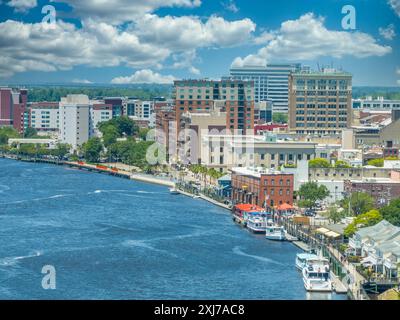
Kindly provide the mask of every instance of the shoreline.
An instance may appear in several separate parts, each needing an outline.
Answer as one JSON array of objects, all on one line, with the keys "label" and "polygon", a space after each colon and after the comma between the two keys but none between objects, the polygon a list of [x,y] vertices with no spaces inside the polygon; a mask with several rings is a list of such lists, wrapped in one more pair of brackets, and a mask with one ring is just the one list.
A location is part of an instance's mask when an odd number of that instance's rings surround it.
[{"label": "shoreline", "polygon": [[[140,174],[135,174],[127,172],[122,170],[118,170],[118,172],[114,172],[108,169],[107,170],[96,167],[96,165],[86,164],[80,164],[76,162],[48,160],[40,159],[34,159],[36,160],[28,159],[20,159],[7,156],[1,153],[0,158],[1,158],[23,162],[41,163],[57,165],[62,166],[66,166],[72,168],[103,174],[107,174],[113,176],[121,177],[140,182],[158,185],[166,187],[171,187],[175,186],[175,182],[160,179],[150,175]],[[231,209],[226,205],[218,202],[208,197],[203,194],[199,194],[198,198],[208,202],[214,205],[230,211]],[[304,252],[308,250],[309,246],[305,242],[301,241],[290,241],[293,245]],[[178,189],[179,194],[187,197],[194,198],[195,195],[189,193],[182,190]],[[344,292],[334,292],[337,294],[344,294]]]}]

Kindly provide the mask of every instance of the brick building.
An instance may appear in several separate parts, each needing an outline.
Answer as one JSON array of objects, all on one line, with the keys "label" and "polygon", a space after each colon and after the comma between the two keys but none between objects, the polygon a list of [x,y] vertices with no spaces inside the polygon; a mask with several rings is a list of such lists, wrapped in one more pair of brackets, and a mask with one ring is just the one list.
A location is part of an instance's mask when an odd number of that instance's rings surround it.
[{"label": "brick building", "polygon": [[346,193],[363,192],[368,194],[374,198],[376,206],[382,206],[387,205],[390,201],[395,199],[400,198],[400,170],[392,170],[391,174],[391,178],[364,179],[360,181],[354,180],[348,180],[344,181],[344,189]]},{"label": "brick building", "polygon": [[248,132],[252,133],[254,125],[254,84],[252,81],[230,80],[213,81],[209,80],[183,80],[174,82],[174,96],[176,108],[176,120],[179,125],[182,114],[187,112],[194,113],[210,113],[216,101],[224,101],[221,111],[226,113],[226,128],[232,130],[240,130],[244,133]]},{"label": "brick building", "polygon": [[293,204],[294,174],[260,168],[253,169],[240,167],[232,169],[232,201],[235,203],[246,203],[255,204],[264,207],[275,207],[286,203],[291,205]]}]

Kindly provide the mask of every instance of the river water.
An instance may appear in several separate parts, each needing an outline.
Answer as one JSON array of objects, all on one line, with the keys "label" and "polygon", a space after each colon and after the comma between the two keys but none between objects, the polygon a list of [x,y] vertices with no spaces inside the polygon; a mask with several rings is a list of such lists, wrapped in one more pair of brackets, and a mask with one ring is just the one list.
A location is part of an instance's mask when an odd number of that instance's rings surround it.
[{"label": "river water", "polygon": [[[303,286],[301,275],[295,268],[295,256],[299,249],[289,243],[273,242],[252,234],[233,223],[229,212],[199,199],[193,199],[179,195],[170,195],[166,187],[136,182],[109,176],[49,165],[24,163],[0,158],[0,299],[272,299],[346,299],[345,295],[327,294],[307,294]],[[55,267],[55,290],[45,290],[42,286],[42,268],[47,265]]]}]

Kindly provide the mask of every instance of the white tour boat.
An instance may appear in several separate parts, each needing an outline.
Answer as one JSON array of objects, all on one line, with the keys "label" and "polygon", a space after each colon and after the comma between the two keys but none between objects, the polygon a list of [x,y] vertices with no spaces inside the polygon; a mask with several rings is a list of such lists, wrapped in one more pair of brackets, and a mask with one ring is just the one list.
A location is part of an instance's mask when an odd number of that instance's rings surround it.
[{"label": "white tour boat", "polygon": [[286,240],[285,230],[283,226],[279,226],[275,224],[274,224],[273,220],[269,220],[267,221],[266,230],[266,239],[273,240],[282,241]]},{"label": "white tour boat", "polygon": [[248,215],[247,224],[247,228],[254,233],[265,233],[266,231],[266,214],[262,212],[253,212],[249,214]]},{"label": "white tour boat", "polygon": [[318,257],[316,254],[310,253],[298,253],[296,256],[296,266],[301,272],[303,269],[308,263],[310,261],[318,259]]},{"label": "white tour boat", "polygon": [[319,257],[321,258],[310,260],[307,264],[302,270],[304,286],[307,291],[324,292],[332,292],[333,288],[332,287],[332,282],[330,278],[330,273],[329,262],[327,259]]}]

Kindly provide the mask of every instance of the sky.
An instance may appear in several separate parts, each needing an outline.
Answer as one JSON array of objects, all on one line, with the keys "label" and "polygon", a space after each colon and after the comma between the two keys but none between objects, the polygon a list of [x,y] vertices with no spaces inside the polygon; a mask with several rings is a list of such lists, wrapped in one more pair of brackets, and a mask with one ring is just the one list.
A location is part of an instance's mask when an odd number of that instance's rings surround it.
[{"label": "sky", "polygon": [[353,74],[353,84],[359,86],[400,86],[400,0],[279,0],[69,0],[0,0],[0,84],[82,83],[90,84],[172,83],[174,79],[203,78],[217,79],[228,74],[232,66],[254,65],[293,62],[306,64],[317,70],[318,66],[335,66]]}]

